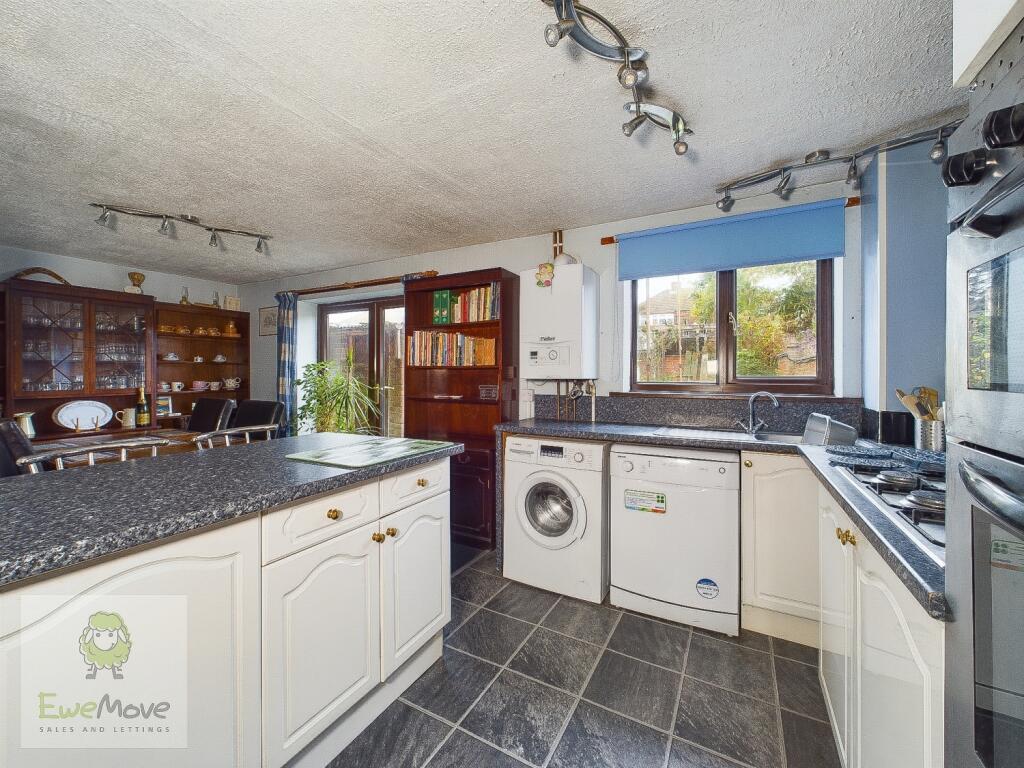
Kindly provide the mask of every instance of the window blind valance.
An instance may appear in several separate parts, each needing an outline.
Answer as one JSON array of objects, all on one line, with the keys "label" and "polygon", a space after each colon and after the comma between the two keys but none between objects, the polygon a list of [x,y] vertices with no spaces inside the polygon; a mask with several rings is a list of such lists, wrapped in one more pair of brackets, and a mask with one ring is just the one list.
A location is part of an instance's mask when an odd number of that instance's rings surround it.
[{"label": "window blind valance", "polygon": [[841,257],[845,251],[845,198],[835,199],[617,235],[619,259],[618,273],[620,281],[696,272],[730,270],[745,267]]}]

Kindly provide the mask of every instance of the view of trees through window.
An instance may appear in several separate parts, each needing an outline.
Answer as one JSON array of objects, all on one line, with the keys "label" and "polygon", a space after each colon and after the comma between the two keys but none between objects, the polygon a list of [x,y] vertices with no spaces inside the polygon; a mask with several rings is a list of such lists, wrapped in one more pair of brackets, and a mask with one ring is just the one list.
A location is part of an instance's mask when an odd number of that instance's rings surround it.
[{"label": "view of trees through window", "polygon": [[[737,378],[812,378],[817,376],[817,261],[807,261],[788,264],[760,266],[723,273],[696,273],[637,280],[635,318],[636,381],[647,383],[718,383],[718,346],[728,341],[718,335],[724,331],[732,331],[734,342],[729,348],[735,356]],[[734,305],[726,308],[732,328],[718,328],[719,281],[735,279]]]}]

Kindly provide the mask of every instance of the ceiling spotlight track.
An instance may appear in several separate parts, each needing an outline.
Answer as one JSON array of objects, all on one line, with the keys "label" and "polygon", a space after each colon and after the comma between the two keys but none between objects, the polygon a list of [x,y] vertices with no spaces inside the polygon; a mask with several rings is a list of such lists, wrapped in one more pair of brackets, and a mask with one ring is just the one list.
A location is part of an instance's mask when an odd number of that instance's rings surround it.
[{"label": "ceiling spotlight track", "polygon": [[806,155],[802,163],[782,165],[738,179],[717,187],[715,192],[724,196],[715,203],[720,211],[727,212],[734,202],[732,192],[759,186],[776,180],[776,185],[771,191],[785,200],[796,188],[791,185],[795,174],[812,168],[835,164],[847,165],[846,183],[854,189],[860,188],[861,174],[859,162],[862,158],[871,157],[881,152],[912,145],[936,136],[936,140],[929,150],[929,157],[934,161],[941,160],[946,150],[946,139],[964,121],[955,120],[934,128],[887,140],[845,155],[833,156],[826,150],[816,150]]},{"label": "ceiling spotlight track", "polygon": [[222,240],[222,235],[227,234],[253,238],[257,240],[255,251],[259,253],[265,253],[266,244],[272,237],[266,234],[244,230],[226,228],[203,223],[198,217],[188,214],[172,214],[125,206],[95,203],[88,203],[92,207],[99,208],[103,211],[95,221],[102,226],[107,227],[109,223],[110,214],[114,213],[142,218],[160,219],[161,223],[157,233],[164,235],[170,235],[170,222],[179,222],[203,229],[211,233],[209,245],[216,248]]},{"label": "ceiling spotlight track", "polygon": [[[623,107],[636,116],[622,125],[623,134],[628,137],[647,121],[673,134],[673,146],[677,155],[684,155],[690,147],[683,137],[692,133],[681,115],[674,110],[644,101],[641,88],[649,80],[649,71],[646,62],[647,52],[641,48],[630,46],[621,32],[609,21],[596,11],[573,0],[542,0],[546,4],[554,8],[558,22],[545,26],[544,37],[548,45],[556,47],[563,38],[568,37],[589,53],[603,59],[620,63],[617,73],[618,84],[632,93],[633,100]],[[596,37],[587,25],[588,20],[605,29],[617,44],[611,45]]]}]

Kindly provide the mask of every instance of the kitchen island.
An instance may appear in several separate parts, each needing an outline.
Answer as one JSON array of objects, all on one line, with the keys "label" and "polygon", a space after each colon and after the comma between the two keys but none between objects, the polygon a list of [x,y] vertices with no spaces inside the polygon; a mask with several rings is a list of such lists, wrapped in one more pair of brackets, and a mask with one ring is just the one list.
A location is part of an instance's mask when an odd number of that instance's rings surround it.
[{"label": "kitchen island", "polygon": [[462,452],[462,445],[445,443],[432,450],[352,469],[289,460],[289,454],[363,444],[364,436],[320,434],[3,480],[0,490],[0,765],[45,766],[67,763],[82,766],[121,764],[239,766],[324,765],[440,655],[440,632],[450,616],[449,457]]}]

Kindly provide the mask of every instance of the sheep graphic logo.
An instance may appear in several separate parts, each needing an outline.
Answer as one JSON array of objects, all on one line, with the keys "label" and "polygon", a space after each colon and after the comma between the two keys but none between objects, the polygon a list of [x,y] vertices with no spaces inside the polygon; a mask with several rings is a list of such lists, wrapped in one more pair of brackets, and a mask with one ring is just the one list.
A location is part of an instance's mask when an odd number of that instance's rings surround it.
[{"label": "sheep graphic logo", "polygon": [[130,654],[132,643],[128,629],[121,616],[117,613],[97,612],[89,617],[88,624],[83,630],[79,640],[79,651],[89,669],[85,679],[95,679],[99,670],[110,669],[113,679],[123,679],[122,669]]}]

